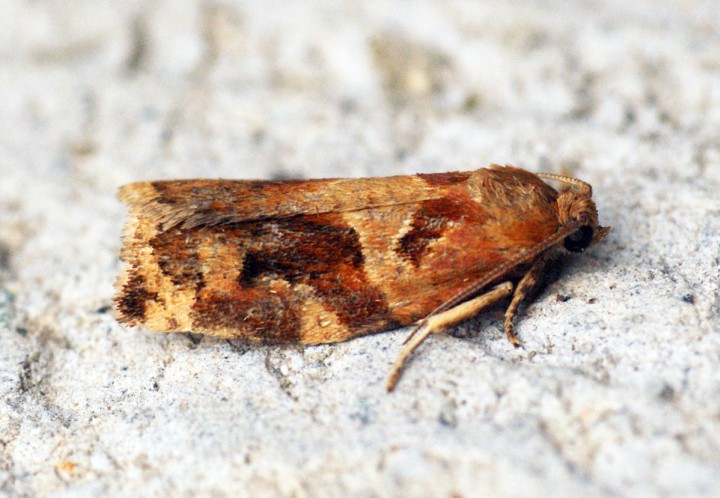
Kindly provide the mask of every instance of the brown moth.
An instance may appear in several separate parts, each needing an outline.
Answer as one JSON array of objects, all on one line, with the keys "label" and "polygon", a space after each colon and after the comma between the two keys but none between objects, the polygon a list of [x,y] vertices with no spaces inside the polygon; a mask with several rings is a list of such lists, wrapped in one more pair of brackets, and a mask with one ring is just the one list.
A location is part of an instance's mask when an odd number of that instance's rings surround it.
[{"label": "brown moth", "polygon": [[[116,309],[119,322],[163,332],[187,331],[255,342],[317,344],[343,341],[364,335],[417,324],[388,379],[387,388],[393,390],[405,361],[427,336],[473,316],[502,299],[512,296],[505,315],[505,334],[516,347],[520,344],[511,325],[518,306],[540,278],[547,263],[566,252],[581,252],[606,236],[610,229],[600,226],[590,184],[555,174],[535,174],[510,166],[493,165],[473,171],[374,178],[272,181],[218,180],[184,180],[131,183],[122,187],[118,196],[130,209],[120,257],[127,264],[117,283]],[[571,188],[558,192],[541,179],[561,181]]]}]

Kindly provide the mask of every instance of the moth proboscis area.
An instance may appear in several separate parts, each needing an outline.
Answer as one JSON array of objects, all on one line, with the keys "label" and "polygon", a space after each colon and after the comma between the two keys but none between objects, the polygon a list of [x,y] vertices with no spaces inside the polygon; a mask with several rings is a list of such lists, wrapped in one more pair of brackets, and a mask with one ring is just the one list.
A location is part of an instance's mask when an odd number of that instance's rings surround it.
[{"label": "moth proboscis area", "polygon": [[[120,188],[119,198],[130,207],[120,257],[127,265],[117,280],[116,311],[119,322],[163,332],[193,332],[263,343],[331,343],[416,324],[388,379],[387,388],[392,390],[408,357],[432,333],[442,331],[505,298],[510,298],[503,329],[513,345],[520,345],[512,326],[518,306],[539,280],[547,264],[567,252],[581,252],[606,236],[610,228],[600,226],[590,184],[572,178],[553,174],[534,174],[516,167],[493,165],[473,171],[410,175],[376,178],[261,181],[235,180],[176,180],[133,183]],[[567,186],[559,192],[542,180],[555,180]]]}]

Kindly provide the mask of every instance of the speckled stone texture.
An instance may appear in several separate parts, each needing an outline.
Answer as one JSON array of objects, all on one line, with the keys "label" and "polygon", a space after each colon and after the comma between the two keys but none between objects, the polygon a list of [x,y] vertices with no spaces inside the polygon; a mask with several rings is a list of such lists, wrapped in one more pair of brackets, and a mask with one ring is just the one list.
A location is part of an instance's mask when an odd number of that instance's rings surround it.
[{"label": "speckled stone texture", "polygon": [[[481,2],[275,1],[2,1],[0,20],[0,496],[501,496],[718,496],[720,492],[720,22],[717,1]],[[207,177],[254,178],[361,176],[473,169],[494,162],[515,164],[534,171],[568,172],[593,184],[602,223],[614,226],[607,241],[572,259],[517,323],[525,349],[513,349],[501,333],[501,309],[459,326],[452,335],[431,337],[418,352],[392,396],[382,385],[407,331],[378,334],[334,346],[263,348],[187,334],[165,335],[119,327],[110,309],[124,209],[114,197],[119,184],[144,179]]]}]

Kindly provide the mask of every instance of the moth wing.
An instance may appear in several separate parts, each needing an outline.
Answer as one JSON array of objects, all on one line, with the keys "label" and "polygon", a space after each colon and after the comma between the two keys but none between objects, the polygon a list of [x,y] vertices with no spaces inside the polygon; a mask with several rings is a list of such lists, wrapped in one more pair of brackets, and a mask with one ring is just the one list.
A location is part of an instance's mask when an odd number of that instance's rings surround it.
[{"label": "moth wing", "polygon": [[[335,342],[412,323],[471,283],[556,230],[558,224],[550,202],[552,188],[538,201],[544,209],[530,209],[521,190],[544,188],[532,178],[497,178],[492,169],[473,172],[366,179],[263,182],[203,180],[134,183],[121,189],[120,196],[131,208],[121,256],[128,265],[118,281],[116,303],[120,322],[161,331],[190,331],[265,342]],[[482,196],[461,184],[472,174],[481,175]],[[522,210],[521,217],[508,208],[513,205]]]},{"label": "moth wing", "polygon": [[138,216],[144,216],[162,225],[163,229],[179,226],[186,228],[221,225],[256,220],[284,218],[304,214],[315,214],[349,212],[383,206],[400,205],[438,198],[444,194],[445,189],[468,178],[472,172],[374,178],[260,181],[244,180],[175,180],[132,183],[121,187],[118,196]]}]

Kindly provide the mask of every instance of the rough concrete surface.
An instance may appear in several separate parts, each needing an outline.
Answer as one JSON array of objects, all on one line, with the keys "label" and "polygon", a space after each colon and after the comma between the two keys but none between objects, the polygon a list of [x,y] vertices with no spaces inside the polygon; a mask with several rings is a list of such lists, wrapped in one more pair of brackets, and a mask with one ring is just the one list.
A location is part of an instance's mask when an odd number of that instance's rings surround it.
[{"label": "rough concrete surface", "polygon": [[[0,496],[55,496],[718,496],[720,492],[720,20],[717,1],[482,2],[182,1],[5,1],[0,9]],[[471,169],[492,163],[513,163],[534,171],[568,172],[593,184],[602,222],[614,228],[607,241],[572,259],[517,323],[525,349],[514,350],[502,335],[499,309],[426,342],[407,369],[395,394],[387,395],[382,384],[407,331],[385,333],[335,345],[311,347],[261,347],[185,334],[165,335],[120,327],[110,309],[124,209],[114,196],[119,184],[142,179],[209,177],[250,178],[364,176]]]}]

